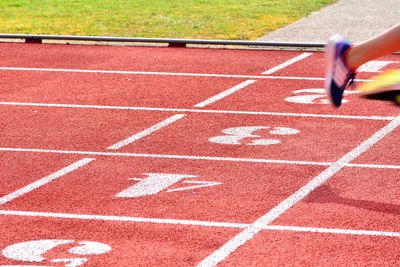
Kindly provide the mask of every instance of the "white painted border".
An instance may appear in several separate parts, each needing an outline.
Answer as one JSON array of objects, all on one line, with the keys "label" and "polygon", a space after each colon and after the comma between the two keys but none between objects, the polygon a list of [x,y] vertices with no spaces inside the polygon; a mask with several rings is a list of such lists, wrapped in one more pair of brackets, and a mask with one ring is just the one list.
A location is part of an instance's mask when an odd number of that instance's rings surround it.
[{"label": "white painted border", "polygon": [[275,207],[254,222],[237,235],[230,240],[199,263],[197,266],[215,266],[224,260],[237,249],[251,239],[265,227],[271,223],[290,208],[300,201],[315,189],[324,183],[348,164],[375,144],[400,125],[400,115],[369,138],[330,166],[325,170],[310,181],[293,194],[284,200]]}]

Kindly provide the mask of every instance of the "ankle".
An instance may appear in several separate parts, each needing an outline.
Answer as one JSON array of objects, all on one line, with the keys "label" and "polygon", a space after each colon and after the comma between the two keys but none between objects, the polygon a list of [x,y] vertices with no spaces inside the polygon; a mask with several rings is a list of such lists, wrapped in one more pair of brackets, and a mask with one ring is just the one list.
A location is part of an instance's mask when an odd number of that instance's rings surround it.
[{"label": "ankle", "polygon": [[360,65],[357,64],[356,57],[353,48],[353,46],[352,46],[344,53],[343,58],[346,65],[352,72],[355,72]]}]

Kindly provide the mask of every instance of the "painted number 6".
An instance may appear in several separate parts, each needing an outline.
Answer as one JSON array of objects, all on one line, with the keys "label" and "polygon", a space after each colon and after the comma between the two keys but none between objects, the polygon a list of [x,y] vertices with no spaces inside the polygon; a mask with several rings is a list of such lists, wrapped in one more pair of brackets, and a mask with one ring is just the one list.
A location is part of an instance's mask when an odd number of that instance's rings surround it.
[{"label": "painted number 6", "polygon": [[[68,253],[72,255],[78,255],[78,257],[64,258],[48,259],[53,263],[63,263],[65,267],[73,267],[80,266],[89,260],[83,256],[103,254],[110,251],[111,247],[105,244],[97,242],[89,241],[60,240],[54,239],[49,239],[47,240],[37,240],[24,242],[11,245],[3,249],[2,253],[5,258],[18,261],[34,263],[40,263],[48,260],[43,255],[56,247],[69,244],[75,246],[68,250]],[[33,265],[24,265],[28,267]],[[22,264],[17,266],[23,266]]]}]

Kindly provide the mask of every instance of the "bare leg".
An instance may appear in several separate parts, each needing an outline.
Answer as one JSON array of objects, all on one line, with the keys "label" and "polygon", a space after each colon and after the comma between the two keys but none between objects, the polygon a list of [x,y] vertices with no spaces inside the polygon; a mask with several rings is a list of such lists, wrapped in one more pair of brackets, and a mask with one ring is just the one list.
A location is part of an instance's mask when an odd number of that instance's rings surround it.
[{"label": "bare leg", "polygon": [[363,64],[369,61],[391,53],[400,51],[400,24],[398,24],[393,27],[379,35],[376,36],[368,40],[354,45],[349,51],[346,55],[345,59],[347,64],[350,69],[355,70]]}]

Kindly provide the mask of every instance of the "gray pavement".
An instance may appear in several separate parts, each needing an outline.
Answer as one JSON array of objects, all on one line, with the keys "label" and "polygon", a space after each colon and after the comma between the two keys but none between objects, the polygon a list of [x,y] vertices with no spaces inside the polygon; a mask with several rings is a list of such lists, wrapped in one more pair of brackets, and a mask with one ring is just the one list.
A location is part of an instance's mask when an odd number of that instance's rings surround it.
[{"label": "gray pavement", "polygon": [[333,34],[338,33],[344,37],[355,42],[365,40],[387,29],[396,24],[400,23],[400,0],[340,0],[335,3],[316,12],[294,23],[269,34],[258,40],[265,41],[290,42],[325,42]]}]

